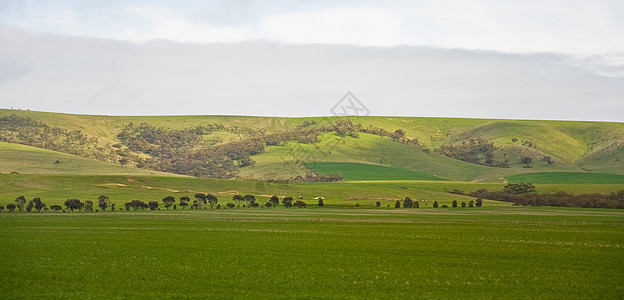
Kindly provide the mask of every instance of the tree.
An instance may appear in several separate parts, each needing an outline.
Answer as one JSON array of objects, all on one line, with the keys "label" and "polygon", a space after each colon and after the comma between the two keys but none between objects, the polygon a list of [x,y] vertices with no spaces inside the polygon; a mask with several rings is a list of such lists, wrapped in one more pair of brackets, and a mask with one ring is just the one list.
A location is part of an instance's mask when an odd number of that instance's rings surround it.
[{"label": "tree", "polygon": [[46,207],[46,204],[42,202],[41,198],[37,197],[36,197],[32,199],[32,202],[34,206],[34,210],[35,209],[39,212],[43,209],[47,208]]},{"label": "tree", "polygon": [[115,203],[111,203],[110,205],[112,213],[113,212],[114,212],[116,207]]},{"label": "tree", "polygon": [[86,200],[84,204],[85,213],[86,212],[93,212],[93,204],[95,204],[91,201],[90,200]]},{"label": "tree", "polygon": [[[175,202],[175,197],[171,196],[167,196],[163,198],[162,201],[163,202],[166,209],[168,210],[170,206],[172,206]],[[154,210],[153,208],[152,210]],[[149,206],[149,203],[148,204]],[[151,210],[151,207],[150,208]]]},{"label": "tree", "polygon": [[454,207],[454,208],[458,207],[458,203],[457,200],[453,200],[452,203],[452,207]]},{"label": "tree", "polygon": [[462,202],[461,205],[461,207],[465,208],[466,207],[466,203],[464,202]]},{"label": "tree", "polygon": [[254,207],[255,205],[256,199],[255,195],[252,195],[248,194],[244,196],[245,201],[247,202],[249,207]]},{"label": "tree", "polygon": [[190,199],[188,196],[183,196],[181,197],[180,198],[180,204],[179,204],[183,209],[183,210],[189,205]]},{"label": "tree", "polygon": [[269,200],[273,205],[273,207],[277,207],[277,206],[279,203],[279,198],[275,195],[273,195]]},{"label": "tree", "polygon": [[34,206],[32,199],[31,202],[30,200],[26,206],[26,210],[27,212],[31,212]]},{"label": "tree", "polygon": [[6,208],[8,208],[6,209],[10,211],[8,212],[13,212],[16,208],[16,204],[9,203],[11,204],[7,204]]},{"label": "tree", "polygon": [[24,196],[20,196],[15,199],[16,205],[19,211],[22,212],[24,209],[24,205],[25,207],[26,200]]},{"label": "tree", "polygon": [[532,158],[527,156],[522,156],[521,158],[521,162],[524,164],[530,164],[532,162]]},{"label": "tree", "polygon": [[413,205],[414,208],[419,208],[419,201],[418,200],[414,200]]},{"label": "tree", "polygon": [[[106,208],[110,206],[111,206],[110,198],[108,196],[104,195],[100,195],[98,198],[98,205],[104,213],[105,210],[106,212]],[[111,208],[112,210],[112,207]]]},{"label": "tree", "polygon": [[324,203],[323,199],[319,197],[318,200],[318,204],[316,204],[320,207],[324,207]]},{"label": "tree", "polygon": [[267,201],[265,204],[265,207],[269,208],[273,206],[273,203],[271,201]]},{"label": "tree", "polygon": [[395,204],[395,208],[400,208],[401,206],[401,204],[399,200],[396,200]]},{"label": "tree", "polygon": [[226,204],[227,207],[231,209],[235,207],[235,204],[230,202]]},{"label": "tree", "polygon": [[54,205],[50,206],[50,209],[55,212],[57,212],[61,210],[63,208],[59,205]]},{"label": "tree", "polygon": [[238,209],[239,207],[239,210],[241,205],[245,200],[245,199],[242,195],[236,194],[237,195],[233,195],[232,199],[236,204]]},{"label": "tree", "polygon": [[132,203],[131,205],[131,202],[128,202],[124,204],[125,208],[126,211],[130,211]]},{"label": "tree", "polygon": [[380,207],[381,206],[381,202],[379,201],[376,202],[376,207]]},{"label": "tree", "polygon": [[0,212],[2,212],[5,208],[5,207],[0,205]]},{"label": "tree", "polygon": [[293,197],[287,196],[282,199],[282,203],[284,207],[288,208],[292,207],[293,203]]},{"label": "tree", "polygon": [[136,212],[138,209],[142,209],[143,210],[149,207],[146,203],[140,200],[131,200],[133,201],[129,202],[131,208],[133,208]]},{"label": "tree", "polygon": [[474,201],[472,200],[470,200],[468,204],[468,207],[474,207]]},{"label": "tree", "polygon": [[413,207],[413,203],[414,203],[413,201],[410,197],[406,197],[403,202],[403,207],[406,208],[411,208]]},{"label": "tree", "polygon": [[212,210],[214,206],[215,205],[218,203],[218,199],[215,195],[211,194],[207,194],[206,197],[206,199]]},{"label": "tree", "polygon": [[547,165],[551,165],[554,164],[554,161],[551,156],[544,156],[543,159],[545,161],[549,164]]},{"label": "tree", "polygon": [[434,201],[433,206],[433,208],[438,208],[439,205],[437,201]]},{"label": "tree", "polygon": [[300,208],[304,208],[306,207],[306,203],[305,202],[301,200],[297,200],[294,204],[295,207]]},{"label": "tree", "polygon": [[65,207],[72,212],[76,209],[80,211],[83,208],[84,204],[78,199],[67,199],[64,203]]},{"label": "tree", "polygon": [[201,205],[206,204],[207,204],[206,198],[206,194],[202,193],[198,193],[196,194],[195,195],[196,201],[193,202],[194,206],[197,208],[201,207]]},{"label": "tree", "polygon": [[[153,211],[157,209],[159,205],[157,201],[149,201],[147,205],[148,205],[149,209]],[[174,198],[170,196],[171,197],[175,202],[175,198]],[[164,203],[164,198],[163,201]]]},{"label": "tree", "polygon": [[484,201],[480,198],[477,198],[475,202],[476,207],[482,207],[482,202]]}]

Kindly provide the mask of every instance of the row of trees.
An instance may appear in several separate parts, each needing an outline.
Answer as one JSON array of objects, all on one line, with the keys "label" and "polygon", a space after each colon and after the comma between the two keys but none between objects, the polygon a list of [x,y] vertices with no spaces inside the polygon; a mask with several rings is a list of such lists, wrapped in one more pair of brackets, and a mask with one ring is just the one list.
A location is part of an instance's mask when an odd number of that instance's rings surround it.
[{"label": "row of trees", "polygon": [[609,194],[586,193],[576,195],[571,193],[562,191],[541,194],[535,193],[535,186],[530,183],[525,183],[524,182],[507,184],[502,191],[489,191],[486,189],[481,189],[467,194],[461,191],[453,191],[456,193],[469,195],[473,197],[494,200],[509,202],[519,206],[544,206],[567,207],[600,208],[611,208],[624,209],[624,190],[609,193]]},{"label": "row of trees", "polygon": [[[407,197],[401,202],[400,200],[396,200],[394,207],[397,208],[420,208],[419,200],[413,200],[409,197]],[[465,201],[461,203],[461,207],[482,207],[482,199],[476,199],[476,205],[474,200],[469,201],[467,205]],[[452,200],[452,207],[458,207],[458,203],[457,200]],[[438,208],[439,204],[436,200],[433,203],[433,208]],[[377,208],[381,206],[381,202],[377,201],[376,204]],[[442,207],[449,207],[446,205],[442,205]]]},{"label": "row of trees", "polygon": [[[237,194],[232,196],[232,201],[225,204],[226,208],[259,208],[261,205],[268,208],[277,207],[280,203],[286,208],[296,207],[301,208],[307,207],[307,203],[300,198],[296,200],[292,197],[288,196],[281,198],[275,195],[269,198],[269,200],[262,205],[253,194],[243,195]],[[205,205],[209,205],[211,209],[215,208],[220,209],[222,208],[217,197],[211,194],[197,193],[192,201],[188,196],[179,197],[179,201],[176,204],[176,198],[172,196],[166,196],[161,201],[164,208],[168,210],[173,207],[174,211],[179,205],[183,210],[189,207],[192,209],[200,209],[205,207]],[[40,198],[34,198],[25,206],[26,201],[24,196],[20,196],[15,199],[15,204],[12,203],[7,205],[7,209],[12,212],[18,209],[21,213],[24,209],[29,212],[34,208],[38,211],[49,210]],[[64,203],[66,211],[75,211],[94,212],[94,202],[90,200],[82,201],[78,199],[67,199]],[[141,200],[133,200],[123,204],[126,211],[135,210],[158,210],[161,204],[157,201],[150,201],[146,203]],[[107,195],[100,195],[97,201],[98,211],[115,211],[116,207]],[[397,200],[395,204],[395,208],[419,208],[419,201],[406,197],[402,202]],[[52,205],[49,209],[55,212],[64,210],[60,205]],[[325,205],[322,197],[316,198],[318,207],[324,207]],[[475,207],[473,200],[468,203],[462,202],[461,207]],[[482,203],[481,199],[476,199],[476,207],[481,207]],[[438,202],[434,200],[433,205],[434,209],[438,207]],[[458,204],[454,199],[452,206],[457,208]],[[377,201],[375,206],[380,207],[382,202]],[[5,208],[0,206],[0,212]]]}]

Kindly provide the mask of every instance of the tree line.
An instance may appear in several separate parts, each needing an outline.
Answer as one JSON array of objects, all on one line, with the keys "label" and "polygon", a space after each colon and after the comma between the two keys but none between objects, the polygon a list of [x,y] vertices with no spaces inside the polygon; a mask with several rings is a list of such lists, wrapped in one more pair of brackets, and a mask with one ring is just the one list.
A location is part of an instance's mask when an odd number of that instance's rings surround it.
[{"label": "tree line", "polygon": [[563,191],[552,192],[540,194],[535,192],[535,186],[529,183],[511,183],[504,186],[502,191],[489,191],[486,189],[481,189],[468,193],[461,191],[452,191],[455,193],[468,195],[480,199],[487,199],[508,202],[518,206],[543,206],[566,207],[597,208],[609,208],[624,209],[624,190],[613,192],[606,194],[591,193],[575,194]]}]

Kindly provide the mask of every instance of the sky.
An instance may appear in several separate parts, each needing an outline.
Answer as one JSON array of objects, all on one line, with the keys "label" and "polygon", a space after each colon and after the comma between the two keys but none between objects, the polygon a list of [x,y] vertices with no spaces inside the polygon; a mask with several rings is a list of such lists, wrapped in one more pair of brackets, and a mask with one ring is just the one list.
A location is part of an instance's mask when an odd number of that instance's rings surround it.
[{"label": "sky", "polygon": [[350,91],[367,114],[389,116],[624,121],[624,1],[605,0],[583,1],[568,0],[396,1],[255,1],[251,0],[231,1],[54,1],[2,0],[0,4],[0,108],[9,108],[85,114],[128,115],[189,115],[324,116],[333,114],[345,95]]}]

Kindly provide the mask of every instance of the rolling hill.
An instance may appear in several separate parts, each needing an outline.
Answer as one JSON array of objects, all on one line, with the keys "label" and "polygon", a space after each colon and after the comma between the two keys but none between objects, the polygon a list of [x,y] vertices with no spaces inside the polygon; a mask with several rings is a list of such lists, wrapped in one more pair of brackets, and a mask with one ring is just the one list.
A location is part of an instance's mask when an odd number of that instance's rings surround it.
[{"label": "rolling hill", "polygon": [[[342,173],[345,180],[432,179],[444,180],[504,182],[506,178],[524,174],[548,172],[624,174],[624,123],[600,122],[389,117],[354,117],[349,119],[330,117],[294,118],[227,116],[101,116],[52,113],[2,109],[0,113],[0,149],[0,173],[11,172],[41,174],[158,174],[175,173],[201,177],[236,178],[258,180],[286,180],[296,178],[319,180],[331,173]],[[469,141],[478,139],[494,147],[486,152],[467,146]],[[458,154],[454,158],[438,150],[444,146]]]}]

